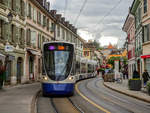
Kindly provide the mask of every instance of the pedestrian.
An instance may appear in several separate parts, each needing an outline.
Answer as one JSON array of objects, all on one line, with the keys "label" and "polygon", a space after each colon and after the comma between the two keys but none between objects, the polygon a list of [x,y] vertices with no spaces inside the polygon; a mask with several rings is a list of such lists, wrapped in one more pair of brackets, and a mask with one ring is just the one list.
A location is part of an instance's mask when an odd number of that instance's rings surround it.
[{"label": "pedestrian", "polygon": [[0,89],[2,89],[3,83],[3,76],[2,65],[2,61],[0,59]]},{"label": "pedestrian", "polygon": [[133,74],[133,78],[140,78],[140,76],[138,72],[139,71],[134,70]]},{"label": "pedestrian", "polygon": [[144,84],[145,86],[150,77],[146,69],[145,70],[142,75]]},{"label": "pedestrian", "polygon": [[6,75],[6,71],[5,64],[4,66],[2,62],[0,62],[0,89],[2,89],[5,79]]}]

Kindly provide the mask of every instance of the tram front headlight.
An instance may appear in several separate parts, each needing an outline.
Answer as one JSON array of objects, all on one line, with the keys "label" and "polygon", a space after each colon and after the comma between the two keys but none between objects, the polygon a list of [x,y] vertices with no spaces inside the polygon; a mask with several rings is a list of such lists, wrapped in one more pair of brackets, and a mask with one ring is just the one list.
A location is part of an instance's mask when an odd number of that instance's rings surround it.
[{"label": "tram front headlight", "polygon": [[48,77],[44,76],[46,77],[43,77],[44,80],[48,80]]},{"label": "tram front headlight", "polygon": [[73,80],[73,77],[69,77],[69,80]]}]

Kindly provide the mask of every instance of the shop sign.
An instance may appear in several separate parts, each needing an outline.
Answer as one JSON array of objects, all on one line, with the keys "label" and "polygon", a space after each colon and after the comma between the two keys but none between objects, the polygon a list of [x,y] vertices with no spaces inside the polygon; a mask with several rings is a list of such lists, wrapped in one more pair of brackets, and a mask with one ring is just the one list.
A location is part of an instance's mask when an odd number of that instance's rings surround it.
[{"label": "shop sign", "polygon": [[5,52],[13,52],[14,51],[14,47],[11,45],[6,45],[5,48]]},{"label": "shop sign", "polygon": [[144,59],[145,58],[150,58],[150,55],[144,55],[140,57]]}]

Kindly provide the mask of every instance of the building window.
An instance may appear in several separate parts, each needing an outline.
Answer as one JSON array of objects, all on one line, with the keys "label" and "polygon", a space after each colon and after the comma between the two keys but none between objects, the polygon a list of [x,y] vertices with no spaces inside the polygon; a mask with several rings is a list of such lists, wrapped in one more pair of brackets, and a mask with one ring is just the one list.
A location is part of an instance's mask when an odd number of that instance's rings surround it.
[{"label": "building window", "polygon": [[38,19],[37,17],[38,21],[38,24],[41,24],[41,14],[42,13],[38,12],[38,17],[37,15]]},{"label": "building window", "polygon": [[15,27],[12,23],[11,30],[12,36],[11,34],[12,38],[12,42],[14,42],[15,34]]},{"label": "building window", "polygon": [[3,3],[3,0],[0,0],[0,3]]},{"label": "building window", "polygon": [[21,15],[24,16],[25,16],[25,2],[22,0],[21,1]]},{"label": "building window", "polygon": [[149,30],[150,23],[149,25],[144,26],[144,42],[146,42],[150,40],[149,32],[150,28]]},{"label": "building window", "polygon": [[84,56],[89,56],[89,51],[84,51]]},{"label": "building window", "polygon": [[64,41],[65,37],[65,32],[63,28],[62,30],[62,38]]},{"label": "building window", "polygon": [[147,11],[147,0],[144,0],[144,5],[143,3],[144,7],[143,5],[144,9],[144,13],[148,12]]},{"label": "building window", "polygon": [[4,37],[4,24],[3,20],[0,20],[0,39],[3,39]]},{"label": "building window", "polygon": [[19,38],[20,44],[23,44],[24,42],[24,37],[25,33],[24,35],[24,29],[21,28],[20,31],[20,37]]},{"label": "building window", "polygon": [[49,31],[49,19],[47,17],[47,31]]},{"label": "building window", "polygon": [[31,20],[31,6],[32,5],[28,4],[28,16]]},{"label": "building window", "polygon": [[57,36],[60,37],[60,28],[61,27],[57,26]]},{"label": "building window", "polygon": [[26,35],[27,37],[26,39],[27,45],[30,45],[31,34],[31,30],[29,29],[28,28],[26,33],[28,34]]},{"label": "building window", "polygon": [[38,48],[41,48],[41,34],[38,34]]}]

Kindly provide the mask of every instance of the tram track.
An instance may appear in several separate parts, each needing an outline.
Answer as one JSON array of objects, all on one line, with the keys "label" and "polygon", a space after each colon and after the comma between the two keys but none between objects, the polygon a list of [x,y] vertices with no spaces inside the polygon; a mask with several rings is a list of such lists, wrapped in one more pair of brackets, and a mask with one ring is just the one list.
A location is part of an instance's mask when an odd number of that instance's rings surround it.
[{"label": "tram track", "polygon": [[81,111],[81,108],[78,107],[71,99],[72,98],[66,97],[64,98],[50,98],[50,101],[53,108],[55,112],[56,113],[84,113],[82,109]]},{"label": "tram track", "polygon": [[[127,108],[127,107],[120,104],[115,101],[114,101],[110,98],[106,97],[104,93],[103,95],[103,93],[98,91],[98,89],[92,88],[91,88],[88,86],[89,82],[86,82],[85,84],[85,88],[90,92],[91,92],[94,97],[95,94],[95,97],[100,97],[98,98],[102,100],[100,101],[104,101],[102,102],[107,103],[108,106],[108,104],[112,106],[117,105],[119,109],[120,107],[123,111],[123,109],[128,112],[130,113],[134,113],[134,111],[131,111],[133,110]],[[98,88],[97,83],[99,80],[97,80],[94,82],[94,86],[97,88]]]}]

